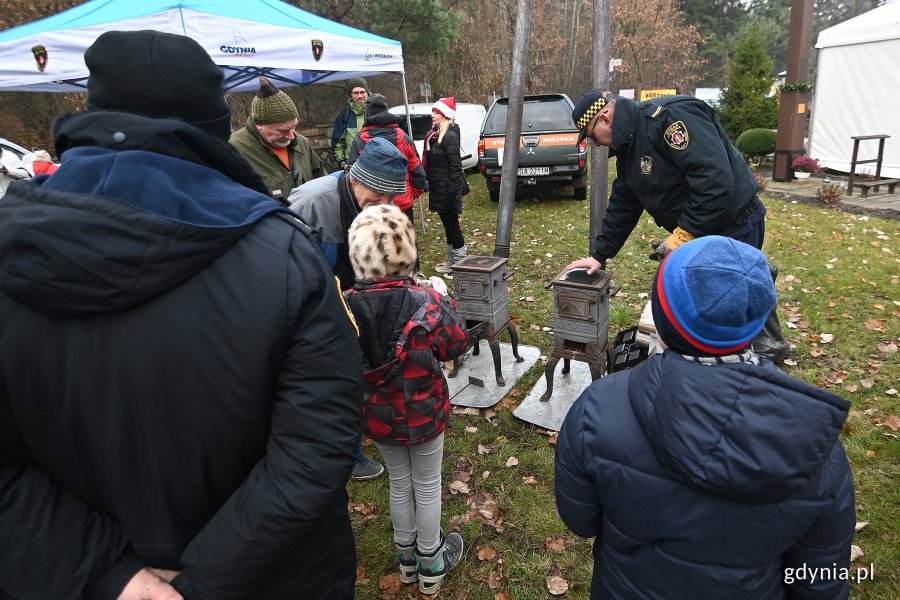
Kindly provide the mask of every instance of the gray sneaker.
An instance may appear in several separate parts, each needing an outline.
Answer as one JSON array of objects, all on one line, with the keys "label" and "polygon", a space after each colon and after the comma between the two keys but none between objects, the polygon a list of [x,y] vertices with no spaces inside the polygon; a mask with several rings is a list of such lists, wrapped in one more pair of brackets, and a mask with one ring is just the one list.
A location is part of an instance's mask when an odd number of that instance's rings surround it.
[{"label": "gray sneaker", "polygon": [[412,583],[417,581],[417,564],[415,554],[415,541],[412,545],[406,546],[395,544],[397,552],[396,557],[399,564],[400,580],[404,583]]},{"label": "gray sneaker", "polygon": [[379,477],[384,471],[383,465],[376,461],[366,457],[363,462],[356,462],[353,468],[351,477],[355,480],[369,480]]},{"label": "gray sneaker", "polygon": [[418,576],[420,593],[432,595],[438,592],[443,579],[448,572],[460,562],[464,548],[464,543],[460,534],[452,531],[444,539],[436,551],[430,555],[420,555],[416,550],[416,558],[418,565]]}]

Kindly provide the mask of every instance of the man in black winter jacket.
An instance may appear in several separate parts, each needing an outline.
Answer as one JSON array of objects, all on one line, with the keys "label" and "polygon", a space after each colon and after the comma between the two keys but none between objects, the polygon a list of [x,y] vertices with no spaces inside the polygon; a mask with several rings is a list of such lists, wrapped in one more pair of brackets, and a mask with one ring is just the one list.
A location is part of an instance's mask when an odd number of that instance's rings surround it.
[{"label": "man in black winter jacket", "polygon": [[0,206],[0,543],[0,595],[22,599],[214,599],[353,598],[356,554],[344,490],[353,464],[352,443],[358,431],[361,408],[361,368],[355,332],[333,277],[310,231],[270,197],[263,182],[229,143],[230,111],[224,99],[222,73],[199,44],[186,37],[141,31],[103,33],[87,51],[89,112],[62,117],[55,126],[56,150],[65,160],[56,174],[13,187]]},{"label": "man in black winter jacket", "polygon": [[[761,250],[765,236],[765,207],[757,196],[758,183],[746,162],[730,141],[719,124],[714,110],[701,100],[687,96],[667,96],[639,103],[601,90],[594,90],[580,97],[573,110],[573,119],[581,132],[580,140],[588,136],[596,146],[609,146],[611,156],[615,156],[617,174],[600,232],[592,242],[591,256],[571,262],[566,268],[588,268],[588,274],[605,267],[606,261],[618,253],[645,210],[669,233],[665,240],[654,244],[654,256],[660,259],[685,242],[704,236],[718,235],[736,239]],[[757,350],[774,362],[782,361],[790,348],[782,336],[776,313],[773,309],[766,326],[766,330],[756,342]]]},{"label": "man in black winter jacket", "polygon": [[758,184],[746,163],[728,139],[718,123],[714,110],[701,100],[686,96],[667,96],[640,103],[595,89],[580,98],[573,111],[573,119],[581,130],[581,139],[588,137],[597,145],[610,147],[610,156],[615,156],[617,173],[601,231],[593,241],[591,256],[571,266],[586,267],[593,271],[617,254],[645,210],[670,234],[656,249],[660,258],[686,241],[706,235],[722,235],[745,242],[759,249],[763,244],[765,208],[757,197]]}]

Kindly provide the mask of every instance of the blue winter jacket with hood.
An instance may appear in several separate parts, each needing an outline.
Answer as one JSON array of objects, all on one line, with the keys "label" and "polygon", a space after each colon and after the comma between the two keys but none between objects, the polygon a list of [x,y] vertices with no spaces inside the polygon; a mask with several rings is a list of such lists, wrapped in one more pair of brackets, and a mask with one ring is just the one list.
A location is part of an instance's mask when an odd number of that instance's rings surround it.
[{"label": "blue winter jacket with hood", "polygon": [[788,376],[770,363],[699,364],[667,349],[630,370],[596,380],[573,405],[559,434],[556,463],[556,497],[560,515],[573,532],[584,537],[596,536],[591,598],[772,600],[787,598],[848,598],[849,583],[822,578],[786,584],[786,569],[824,567],[830,571],[847,567],[855,522],[854,490],[848,460],[838,439],[850,405],[845,400]]},{"label": "blue winter jacket with hood", "polygon": [[268,194],[264,185],[232,147],[183,122],[118,113],[90,112],[60,120],[54,131],[63,166],[49,178],[15,184],[0,205],[0,550],[0,590],[20,599],[116,599],[126,582],[144,565],[181,571],[172,583],[186,599],[353,598],[355,575],[354,541],[346,506],[346,490],[361,411],[361,365],[356,337],[334,279],[314,240]]}]

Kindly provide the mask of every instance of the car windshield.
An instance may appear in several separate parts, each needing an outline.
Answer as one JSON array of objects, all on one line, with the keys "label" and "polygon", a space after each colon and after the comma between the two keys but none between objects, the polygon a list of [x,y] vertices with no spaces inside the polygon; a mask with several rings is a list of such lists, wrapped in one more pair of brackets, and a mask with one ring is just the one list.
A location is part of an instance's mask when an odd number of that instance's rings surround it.
[{"label": "car windshield", "polygon": [[[571,116],[572,108],[568,101],[562,96],[552,96],[526,97],[523,106],[522,133],[527,133],[531,131],[549,131],[572,130],[576,129]],[[496,102],[488,115],[484,127],[484,135],[505,134],[508,109],[508,99],[501,99]]]}]

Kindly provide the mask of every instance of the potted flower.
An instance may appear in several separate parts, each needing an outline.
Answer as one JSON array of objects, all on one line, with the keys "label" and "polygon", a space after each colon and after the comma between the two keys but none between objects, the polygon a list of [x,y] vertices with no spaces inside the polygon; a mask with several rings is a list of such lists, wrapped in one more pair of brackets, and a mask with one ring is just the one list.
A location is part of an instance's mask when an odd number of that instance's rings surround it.
[{"label": "potted flower", "polygon": [[821,169],[817,160],[806,155],[802,155],[794,159],[791,164],[794,174],[797,179],[804,179],[809,178],[811,173]]}]

